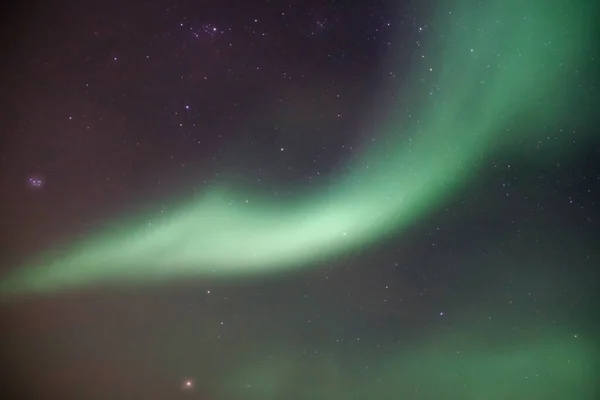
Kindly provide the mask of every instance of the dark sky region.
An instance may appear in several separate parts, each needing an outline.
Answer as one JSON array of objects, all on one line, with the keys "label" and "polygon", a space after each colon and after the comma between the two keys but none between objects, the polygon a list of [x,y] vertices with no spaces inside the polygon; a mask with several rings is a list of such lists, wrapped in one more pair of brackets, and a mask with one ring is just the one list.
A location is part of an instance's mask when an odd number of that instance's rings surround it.
[{"label": "dark sky region", "polygon": [[600,398],[594,376],[598,376],[597,269],[600,265],[600,160],[598,84],[594,1],[365,1],[59,0],[3,6],[0,113],[0,284],[2,399],[389,400],[590,400]]}]

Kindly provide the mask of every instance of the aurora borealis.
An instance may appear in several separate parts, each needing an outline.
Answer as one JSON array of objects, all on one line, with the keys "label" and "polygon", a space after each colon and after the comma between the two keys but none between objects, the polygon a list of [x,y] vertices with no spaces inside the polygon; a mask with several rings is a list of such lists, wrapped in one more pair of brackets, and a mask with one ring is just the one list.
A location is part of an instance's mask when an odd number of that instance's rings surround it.
[{"label": "aurora borealis", "polygon": [[[548,198],[595,179],[597,172],[566,173],[568,184],[552,189],[561,172],[546,172],[586,158],[596,139],[585,120],[594,116],[594,103],[583,95],[593,58],[596,5],[588,1],[456,1],[416,5],[390,1],[385,11],[307,6],[315,26],[286,21],[310,40],[319,41],[351,16],[381,15],[376,33],[399,22],[400,28],[372,41],[401,49],[377,60],[377,54],[347,49],[328,73],[339,76],[341,88],[361,79],[343,77],[350,53],[357,53],[370,70],[362,75],[365,89],[339,110],[332,99],[316,106],[321,116],[363,113],[344,130],[325,122],[314,140],[306,110],[290,118],[270,154],[269,139],[257,150],[226,134],[208,138],[208,131],[239,130],[257,138],[271,134],[258,121],[280,118],[256,97],[234,127],[223,122],[199,129],[204,120],[233,112],[218,109],[243,102],[242,98],[198,100],[199,108],[217,104],[214,113],[199,114],[183,137],[208,144],[222,160],[211,167],[211,178],[186,178],[183,190],[171,189],[136,206],[105,214],[83,234],[62,234],[39,252],[22,256],[1,275],[0,290],[3,302],[22,311],[12,311],[18,339],[32,348],[16,362],[22,374],[29,372],[63,398],[111,398],[290,399],[592,399],[595,344],[586,321],[586,268],[573,266],[573,252],[592,264],[597,261],[593,234],[580,234],[574,218]],[[206,21],[190,29],[196,42],[178,44],[176,55],[158,49],[149,73],[110,64],[109,80],[124,98],[146,99],[124,82],[158,76],[194,45],[194,54],[216,50],[215,59],[192,58],[190,77],[202,65],[229,72],[256,61],[225,52],[245,35]],[[319,183],[303,184],[265,178],[253,183],[248,165],[264,159],[262,170],[278,170],[277,158],[294,151],[292,136],[297,142],[327,140],[353,149],[348,157],[332,158]],[[150,142],[143,176],[158,174],[161,157],[185,159],[184,152],[162,145],[166,133],[139,122],[138,129],[152,132],[129,140],[132,151]],[[129,105],[120,109],[110,101],[88,100],[91,109],[125,115],[90,135],[107,137],[110,126],[145,119],[151,113]],[[70,378],[36,370],[36,354],[59,353],[56,370],[91,359],[94,371]],[[86,191],[74,186],[53,196],[56,211],[65,216],[80,198],[109,198],[104,189]],[[195,89],[207,76],[156,95],[155,106],[170,96],[204,99],[209,89]],[[292,4],[282,12],[265,4],[265,17],[249,17],[245,27],[298,11]],[[580,203],[587,222],[595,222],[594,202],[578,191],[567,200]],[[92,144],[88,150],[108,172],[118,156]],[[113,37],[106,46],[111,48],[107,63],[126,63],[136,51],[119,50]],[[270,64],[299,64],[306,49],[299,46],[295,57],[276,49]],[[140,19],[168,21],[168,26],[194,25],[190,20],[148,11]],[[215,86],[242,93],[253,79],[244,75],[232,84],[215,77]],[[114,363],[134,372],[140,386],[111,370]],[[252,28],[293,48],[298,40]],[[40,197],[53,186],[50,178],[28,194]],[[153,29],[132,22],[130,30],[143,37]],[[94,188],[94,178],[81,177],[82,187]],[[96,174],[104,186],[113,181],[103,171]],[[167,9],[185,16],[195,7]],[[67,167],[70,171],[88,169],[79,161]],[[499,178],[502,183],[501,195],[490,189]],[[292,92],[304,86],[318,90],[319,84],[300,83]],[[310,171],[307,162],[289,170]],[[271,195],[286,186],[290,196]],[[120,21],[118,6],[108,14]],[[295,101],[305,108],[310,95]],[[496,172],[501,163],[511,177]],[[68,139],[70,153],[81,151]],[[189,193],[194,181],[206,183]],[[342,48],[337,39],[330,39],[332,48]],[[93,82],[86,71],[81,82]],[[103,375],[108,383],[95,383]]]},{"label": "aurora borealis", "polygon": [[[585,55],[590,32],[585,7],[541,7],[538,3],[498,2],[471,7],[460,2],[439,13],[441,21],[434,22],[441,39],[427,43],[424,57],[433,68],[420,67],[396,90],[409,92],[418,105],[412,121],[401,121],[396,110],[389,108],[388,122],[371,127],[386,144],[366,150],[349,170],[332,179],[332,186],[280,204],[226,184],[218,184],[167,217],[160,216],[159,222],[139,227],[129,223],[120,231],[110,230],[74,248],[56,260],[42,258],[38,267],[3,283],[4,291],[59,290],[64,286],[90,284],[97,280],[142,280],[187,276],[244,276],[293,268],[305,268],[327,257],[366,245],[391,232],[398,233],[455,190],[494,146],[519,147],[533,132],[507,133],[505,126],[510,125],[513,118],[525,118],[532,127],[563,117],[554,98],[573,77],[568,74]],[[437,88],[435,95],[427,96],[424,82]],[[561,93],[563,101],[568,101],[572,93]]]}]

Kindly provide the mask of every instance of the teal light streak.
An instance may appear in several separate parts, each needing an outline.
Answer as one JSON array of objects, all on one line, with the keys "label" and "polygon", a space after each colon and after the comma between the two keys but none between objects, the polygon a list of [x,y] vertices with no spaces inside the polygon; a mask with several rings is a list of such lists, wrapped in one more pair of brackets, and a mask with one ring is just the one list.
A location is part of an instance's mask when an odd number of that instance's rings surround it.
[{"label": "teal light streak", "polygon": [[[559,118],[567,117],[565,104],[574,96],[573,73],[584,60],[586,49],[591,42],[589,32],[591,27],[585,2],[503,0],[476,2],[466,1],[441,3],[429,30],[425,35],[423,59],[416,63],[405,84],[397,88],[398,97],[412,96],[417,110],[411,118],[390,106],[388,121],[373,127],[379,142],[363,154],[348,173],[339,175],[336,182],[321,192],[297,198],[293,204],[282,205],[271,199],[219,184],[170,215],[152,224],[105,231],[59,256],[45,256],[5,278],[0,285],[4,293],[51,291],[103,281],[138,282],[185,277],[244,277],[308,267],[321,260],[364,246],[411,224],[467,181],[476,163],[498,148],[514,149],[532,142],[536,129]],[[513,133],[505,129],[517,120],[525,121],[532,130]],[[248,199],[233,204],[230,199]]]}]

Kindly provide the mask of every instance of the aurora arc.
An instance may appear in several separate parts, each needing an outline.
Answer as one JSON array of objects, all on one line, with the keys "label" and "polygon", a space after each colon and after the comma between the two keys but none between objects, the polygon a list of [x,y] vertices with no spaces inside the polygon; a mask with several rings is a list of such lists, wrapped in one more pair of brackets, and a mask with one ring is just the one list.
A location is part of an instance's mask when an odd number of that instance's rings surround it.
[{"label": "aurora arc", "polygon": [[307,267],[327,258],[359,248],[392,233],[396,235],[467,181],[476,162],[500,147],[510,150],[531,141],[535,131],[512,133],[505,129],[516,119],[526,119],[528,127],[537,128],[557,118],[568,117],[565,105],[574,94],[570,92],[572,73],[583,61],[589,44],[590,14],[585,1],[560,2],[505,0],[482,2],[462,1],[438,3],[431,28],[425,33],[425,56],[415,62],[404,83],[392,89],[400,96],[414,99],[412,117],[387,105],[389,118],[373,127],[379,140],[376,145],[365,150],[347,172],[338,174],[330,186],[283,205],[272,198],[262,197],[224,182],[216,184],[206,192],[151,225],[125,223],[123,229],[110,229],[73,246],[61,255],[45,255],[3,278],[0,289],[4,294],[53,291],[101,282],[143,282],[184,277],[242,277]]}]

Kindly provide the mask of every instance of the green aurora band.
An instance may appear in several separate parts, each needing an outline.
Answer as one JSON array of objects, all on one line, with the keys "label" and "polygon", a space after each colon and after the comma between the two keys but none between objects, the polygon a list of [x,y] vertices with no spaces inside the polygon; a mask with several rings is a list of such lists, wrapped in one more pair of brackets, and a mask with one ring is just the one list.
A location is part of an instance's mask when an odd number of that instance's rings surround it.
[{"label": "green aurora band", "polygon": [[[558,119],[571,118],[565,105],[576,99],[573,90],[576,70],[584,63],[588,46],[592,44],[591,2],[579,1],[503,0],[478,2],[464,0],[455,2],[439,2],[424,41],[424,57],[415,62],[404,83],[393,89],[399,98],[413,98],[414,110],[411,117],[389,105],[387,121],[374,124],[379,141],[360,156],[348,171],[339,172],[329,187],[285,203],[234,187],[231,182],[222,182],[168,215],[158,213],[152,224],[126,221],[121,228],[106,230],[60,254],[50,252],[4,278],[0,285],[1,293],[8,294],[56,291],[102,282],[146,282],[187,277],[241,278],[308,267],[328,258],[358,249],[392,234],[398,234],[466,183],[477,164],[499,149],[520,151],[538,140],[536,132]],[[516,123],[529,127],[515,134],[507,128]]]},{"label": "green aurora band", "polygon": [[[269,346],[265,347],[277,355],[266,361],[255,354],[246,356],[228,373],[219,391],[220,398],[245,399],[274,399],[289,398],[326,400],[349,399],[485,399],[494,400],[517,399],[593,399],[593,376],[594,354],[590,352],[589,344],[575,340],[555,339],[562,335],[549,328],[537,340],[523,341],[520,345],[494,349],[466,332],[457,332],[457,340],[450,340],[442,335],[434,340],[429,338],[423,343],[399,350],[397,346],[388,345],[375,355],[367,351],[354,356],[362,362],[349,362],[334,354],[321,354],[319,363],[308,368],[306,361],[297,356],[276,353]],[[304,380],[313,384],[297,384]],[[247,382],[254,383],[248,388]]]}]

